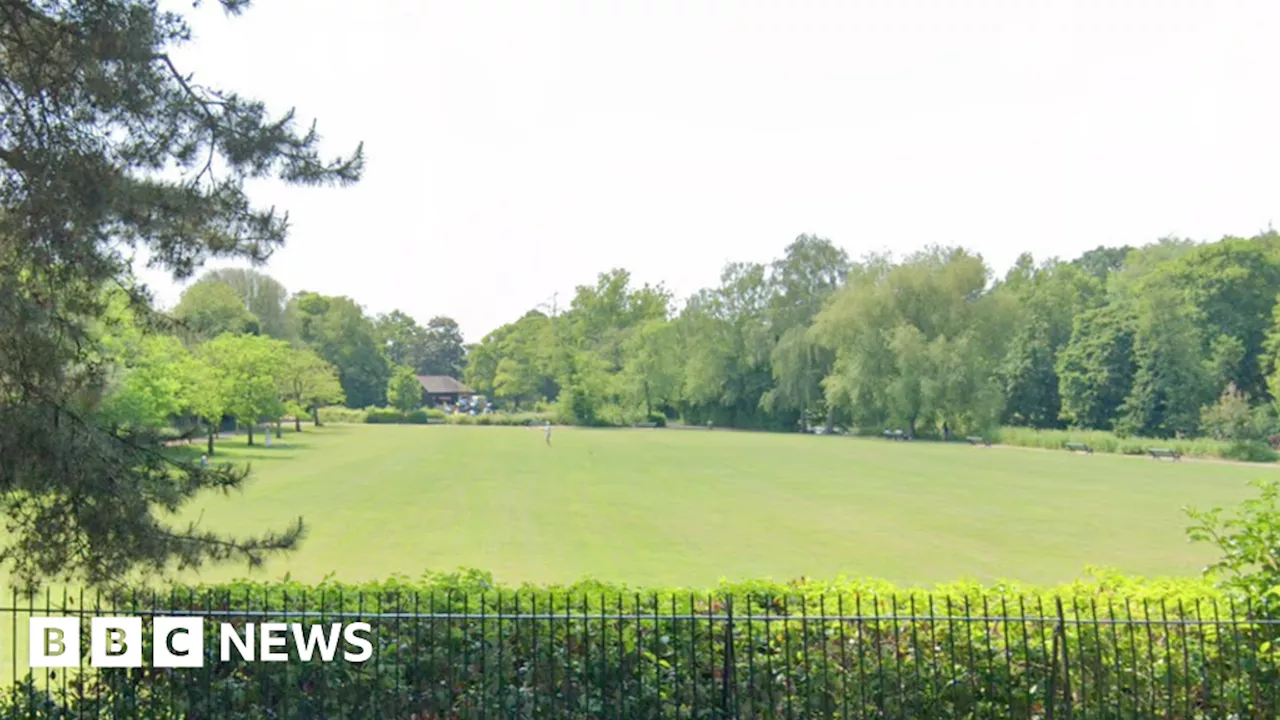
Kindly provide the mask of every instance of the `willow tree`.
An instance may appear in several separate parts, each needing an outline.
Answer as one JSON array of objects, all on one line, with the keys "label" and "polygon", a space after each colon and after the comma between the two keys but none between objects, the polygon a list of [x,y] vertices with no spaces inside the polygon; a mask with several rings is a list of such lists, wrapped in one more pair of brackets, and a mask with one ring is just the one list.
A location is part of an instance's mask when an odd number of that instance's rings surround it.
[{"label": "willow tree", "polygon": [[[97,348],[106,287],[125,287],[142,314],[150,307],[147,290],[130,281],[128,251],[145,247],[152,265],[185,280],[210,257],[264,261],[287,237],[288,215],[255,206],[244,190],[247,179],[271,177],[306,186],[357,182],[363,166],[362,151],[328,160],[321,157],[315,127],[297,129],[292,111],[273,116],[261,102],[199,83],[174,62],[169,52],[191,36],[183,16],[159,10],[154,0],[0,0],[0,459],[0,510],[6,523],[0,560],[28,588],[46,579],[69,579],[106,587],[137,571],[158,571],[238,558],[258,565],[270,552],[293,547],[302,536],[303,522],[250,537],[230,537],[200,526],[175,524],[171,514],[202,491],[238,488],[246,476],[229,468],[204,468],[165,457],[153,430],[110,430],[97,411],[108,364]],[[220,0],[227,13],[238,14],[249,5],[248,0]]]}]

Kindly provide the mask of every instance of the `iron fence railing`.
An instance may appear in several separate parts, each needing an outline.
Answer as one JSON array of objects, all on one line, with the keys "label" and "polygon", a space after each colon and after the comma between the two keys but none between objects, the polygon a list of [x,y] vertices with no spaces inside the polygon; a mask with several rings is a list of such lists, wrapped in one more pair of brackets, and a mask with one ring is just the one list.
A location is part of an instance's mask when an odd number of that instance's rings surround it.
[{"label": "iron fence railing", "polygon": [[[1259,718],[1280,718],[1280,681],[1272,644],[1280,645],[1280,623],[1257,618],[1250,603],[1208,600],[1143,602],[1093,597],[1063,599],[903,595],[690,595],[378,592],[185,592],[136,594],[117,603],[66,595],[0,606],[0,651],[9,670],[0,717],[53,718],[654,718]],[[302,661],[296,641],[286,642],[287,662],[246,661],[233,643],[230,658],[223,658],[222,622],[242,637],[248,623],[296,623],[305,633],[357,622],[368,622],[369,658],[347,663],[340,654],[356,647],[340,641],[334,662]],[[72,668],[28,668],[28,623],[31,617],[80,618],[81,657]],[[141,617],[142,668],[92,667],[90,617]],[[201,667],[163,668],[152,664],[154,619],[177,615],[205,618]]]}]

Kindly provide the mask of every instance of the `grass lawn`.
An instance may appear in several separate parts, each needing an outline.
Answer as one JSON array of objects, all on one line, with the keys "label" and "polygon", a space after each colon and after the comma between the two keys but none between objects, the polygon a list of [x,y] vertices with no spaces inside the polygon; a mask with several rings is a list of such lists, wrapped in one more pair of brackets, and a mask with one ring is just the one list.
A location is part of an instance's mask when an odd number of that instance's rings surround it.
[{"label": "grass lawn", "polygon": [[[1130,457],[831,437],[727,432],[556,429],[549,449],[539,428],[347,425],[286,432],[282,445],[247,447],[243,437],[226,439],[216,458],[252,463],[254,474],[243,495],[206,498],[183,515],[222,532],[252,534],[304,516],[310,531],[298,553],[276,558],[251,578],[317,581],[330,572],[348,582],[466,566],[490,570],[501,583],[565,583],[588,576],[640,586],[708,586],[722,579],[873,576],[919,586],[967,578],[1053,583],[1075,580],[1089,564],[1149,575],[1193,575],[1211,556],[1211,550],[1185,542],[1182,507],[1233,504],[1253,493],[1246,482],[1276,469],[1201,462],[1162,463]],[[0,615],[0,655],[13,666],[0,673],[0,687],[26,671],[26,613]],[[246,576],[243,566],[227,566],[186,578],[214,581]]]},{"label": "grass lawn", "polygon": [[[1232,504],[1251,494],[1246,482],[1275,470],[1199,462],[1163,463],[1127,457],[831,437],[726,432],[557,429],[548,449],[538,428],[348,425],[286,433],[283,446],[248,448],[241,437],[226,442],[218,458],[252,462],[254,476],[243,495],[201,501],[187,516],[217,530],[250,533],[303,516],[311,529],[299,553],[273,560],[260,576],[318,580],[329,572],[348,582],[466,566],[490,570],[501,582],[567,582],[587,576],[641,586],[707,586],[721,579],[869,576],[922,585],[965,578],[1053,583],[1073,580],[1091,563],[1143,575],[1193,575],[1210,557],[1210,549],[1186,543],[1182,507]],[[206,571],[203,580],[229,579],[247,572],[239,566]]]}]

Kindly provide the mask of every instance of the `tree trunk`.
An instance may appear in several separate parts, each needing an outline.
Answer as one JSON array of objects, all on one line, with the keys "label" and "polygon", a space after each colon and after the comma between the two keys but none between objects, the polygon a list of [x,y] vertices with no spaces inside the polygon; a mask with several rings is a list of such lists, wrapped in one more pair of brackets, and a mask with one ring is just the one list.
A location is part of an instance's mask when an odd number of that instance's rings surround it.
[{"label": "tree trunk", "polygon": [[313,418],[313,423],[315,427],[321,427],[322,425],[319,416],[318,407],[313,406],[312,410]]},{"label": "tree trunk", "polygon": [[252,446],[254,443],[254,436],[253,432],[254,428],[253,425],[249,425],[247,429],[248,435],[247,434],[248,440],[248,445]]},{"label": "tree trunk", "polygon": [[302,413],[295,413],[294,417],[295,419],[295,431],[300,432],[302,431],[300,418]]},{"label": "tree trunk", "polygon": [[275,431],[277,440],[282,438],[282,421],[277,418]]},{"label": "tree trunk", "polygon": [[835,411],[834,407],[830,407],[827,411],[825,430],[828,435],[832,433],[834,429],[834,423]]},{"label": "tree trunk", "polygon": [[646,378],[644,382],[644,391],[646,407],[646,421],[653,415],[651,403],[649,384]]},{"label": "tree trunk", "polygon": [[211,456],[214,454],[215,430],[215,426],[210,422],[207,429],[208,430],[207,445],[207,454]]}]

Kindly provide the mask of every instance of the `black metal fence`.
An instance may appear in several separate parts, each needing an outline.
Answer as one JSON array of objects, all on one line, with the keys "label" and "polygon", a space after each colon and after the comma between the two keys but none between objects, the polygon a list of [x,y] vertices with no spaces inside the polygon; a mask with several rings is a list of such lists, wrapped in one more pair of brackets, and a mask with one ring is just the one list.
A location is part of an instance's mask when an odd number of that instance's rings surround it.
[{"label": "black metal fence", "polygon": [[[0,608],[9,684],[0,703],[0,717],[45,718],[689,718],[1280,718],[1280,678],[1274,656],[1280,624],[1254,618],[1251,604],[1231,601],[1024,597],[842,594],[805,596],[582,593],[360,593],[213,590],[132,596],[114,604],[95,598],[50,597]],[[245,661],[237,649],[224,659],[220,623],[242,635],[247,623],[298,623],[304,626],[368,622],[371,656],[360,663],[342,660],[343,642],[332,662],[303,661],[291,640],[288,662]],[[80,618],[82,657],[74,669],[26,668],[26,624],[32,616]],[[143,668],[91,668],[89,617],[142,617]],[[206,619],[202,668],[162,668],[151,665],[154,618],[190,614]]]}]

